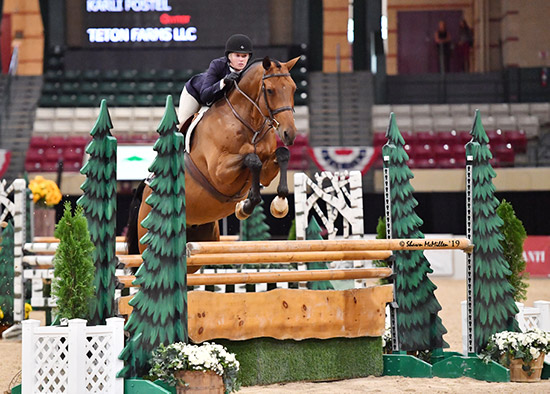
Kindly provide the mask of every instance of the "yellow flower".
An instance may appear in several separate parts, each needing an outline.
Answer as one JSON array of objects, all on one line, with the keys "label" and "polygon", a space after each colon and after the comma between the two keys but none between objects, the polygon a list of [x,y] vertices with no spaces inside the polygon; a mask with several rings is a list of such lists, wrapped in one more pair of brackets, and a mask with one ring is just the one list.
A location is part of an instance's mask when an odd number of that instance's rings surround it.
[{"label": "yellow flower", "polygon": [[25,303],[25,319],[28,319],[29,317],[30,312],[32,311],[32,307],[29,303]]},{"label": "yellow flower", "polygon": [[0,309],[0,320],[4,318],[4,314],[1,308]]},{"label": "yellow flower", "polygon": [[29,188],[33,194],[33,203],[40,205],[53,206],[60,202],[62,198],[61,193],[57,185],[54,181],[45,179],[41,176],[36,176],[33,180],[29,182]]}]

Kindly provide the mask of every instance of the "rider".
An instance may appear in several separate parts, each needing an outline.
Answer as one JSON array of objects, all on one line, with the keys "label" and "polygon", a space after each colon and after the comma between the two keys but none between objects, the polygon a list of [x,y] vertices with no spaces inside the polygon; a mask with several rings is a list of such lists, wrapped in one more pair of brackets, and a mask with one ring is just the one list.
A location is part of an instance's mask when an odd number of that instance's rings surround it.
[{"label": "rider", "polygon": [[191,78],[185,85],[180,96],[178,115],[180,123],[182,124],[199,110],[202,105],[210,105],[219,99],[223,96],[224,91],[232,87],[232,82],[237,80],[241,71],[245,68],[252,54],[253,48],[252,42],[248,36],[241,34],[233,34],[227,41],[225,47],[225,56],[212,60],[207,71]]}]

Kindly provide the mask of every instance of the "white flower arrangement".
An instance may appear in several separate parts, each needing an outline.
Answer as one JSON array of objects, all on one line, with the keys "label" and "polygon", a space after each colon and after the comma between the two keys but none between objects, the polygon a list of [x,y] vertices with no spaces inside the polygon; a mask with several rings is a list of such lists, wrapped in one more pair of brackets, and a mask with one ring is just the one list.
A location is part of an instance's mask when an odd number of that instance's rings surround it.
[{"label": "white flower arrangement", "polygon": [[238,390],[239,386],[236,380],[240,364],[233,353],[228,352],[226,348],[221,345],[212,343],[205,342],[200,345],[193,345],[180,342],[166,346],[161,345],[154,351],[150,362],[152,366],[149,373],[154,378],[159,379],[174,386],[179,382],[175,377],[175,372],[188,370],[205,371],[212,371],[221,376],[222,376],[225,387],[225,392],[228,393]]},{"label": "white flower arrangement", "polygon": [[498,362],[506,367],[510,367],[510,360],[515,359],[523,359],[523,369],[530,374],[531,370],[529,366],[530,362],[536,359],[544,353],[550,353],[550,333],[542,331],[538,329],[534,329],[523,333],[506,331],[493,334],[490,338],[486,347],[480,354],[481,358],[487,363],[492,360]]}]

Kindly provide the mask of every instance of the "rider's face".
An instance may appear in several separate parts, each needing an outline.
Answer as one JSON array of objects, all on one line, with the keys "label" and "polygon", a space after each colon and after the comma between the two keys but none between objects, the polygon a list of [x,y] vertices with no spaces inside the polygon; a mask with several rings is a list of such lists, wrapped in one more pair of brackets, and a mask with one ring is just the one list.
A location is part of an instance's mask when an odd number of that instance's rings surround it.
[{"label": "rider's face", "polygon": [[229,53],[228,56],[229,61],[231,67],[238,71],[241,71],[246,65],[248,61],[250,55],[245,53]]}]

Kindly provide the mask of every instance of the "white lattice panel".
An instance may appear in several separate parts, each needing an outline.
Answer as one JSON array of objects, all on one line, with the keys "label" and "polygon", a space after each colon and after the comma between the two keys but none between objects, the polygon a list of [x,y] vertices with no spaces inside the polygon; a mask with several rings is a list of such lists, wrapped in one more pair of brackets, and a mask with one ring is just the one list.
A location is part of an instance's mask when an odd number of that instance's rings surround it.
[{"label": "white lattice panel", "polygon": [[123,362],[117,358],[124,346],[123,319],[119,318],[108,318],[106,326],[98,326],[86,327],[86,321],[79,319],[69,320],[69,327],[39,327],[40,322],[35,320],[24,320],[23,327],[22,394],[38,393],[76,393],[80,394],[95,393],[117,394],[122,393],[124,384],[123,379],[116,378],[116,374],[123,368]]},{"label": "white lattice panel", "polygon": [[63,330],[57,335],[50,335],[37,337],[34,346],[35,363],[33,370],[34,379],[33,382],[33,393],[67,393],[68,383],[68,349],[67,331]]}]

